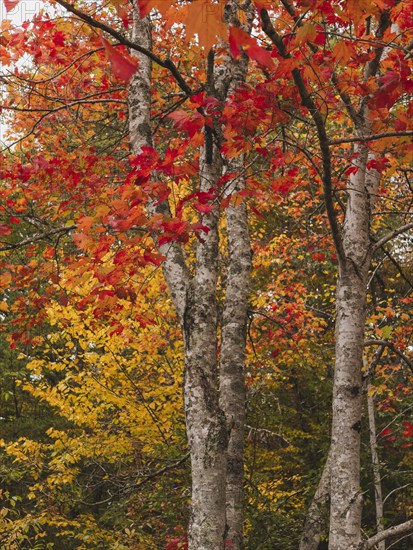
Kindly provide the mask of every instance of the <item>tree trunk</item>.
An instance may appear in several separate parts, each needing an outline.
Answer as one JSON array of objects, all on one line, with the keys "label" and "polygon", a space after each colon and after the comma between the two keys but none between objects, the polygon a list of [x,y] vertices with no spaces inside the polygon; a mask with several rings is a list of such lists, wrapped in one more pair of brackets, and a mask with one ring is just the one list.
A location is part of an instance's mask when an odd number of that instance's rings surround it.
[{"label": "tree trunk", "polygon": [[[384,530],[383,522],[384,512],[380,468],[380,464],[378,452],[377,437],[374,404],[374,400],[371,394],[371,386],[368,382],[367,389],[367,403],[369,424],[371,456],[374,481],[375,507],[376,509],[376,518],[377,534]],[[377,543],[377,550],[385,550],[386,544],[384,540]]]},{"label": "tree trunk", "polygon": [[331,452],[329,452],[326,463],[325,463],[318,487],[308,510],[303,533],[300,541],[299,550],[317,550],[322,534],[327,532],[328,528],[328,505],[330,494],[331,460]]},{"label": "tree trunk", "polygon": [[[234,549],[242,549],[243,446],[245,415],[245,399],[244,376],[247,305],[251,256],[245,202],[241,206],[229,205],[227,212],[227,230],[229,253],[229,266],[222,324],[222,337],[220,370],[218,366],[218,307],[217,290],[218,268],[218,233],[219,209],[215,209],[202,217],[202,223],[210,229],[197,244],[195,275],[190,276],[182,247],[177,243],[159,246],[160,251],[166,258],[162,267],[177,313],[183,327],[185,350],[185,372],[184,395],[187,432],[191,458],[192,482],[191,516],[188,536],[190,550],[219,550],[224,548],[225,539],[229,539]],[[152,145],[150,111],[151,61],[139,54],[139,69],[131,80],[129,100],[130,114],[130,140],[134,154],[140,153],[143,146]],[[230,90],[245,81],[247,58],[235,61],[224,44],[216,61],[211,51],[208,57],[207,94],[218,99],[222,107]],[[220,150],[221,123],[217,116],[213,128],[205,127],[205,139],[200,163],[199,190],[206,193],[218,187],[223,168]],[[151,31],[149,18],[138,19],[139,8],[135,5],[133,41],[151,50]],[[230,192],[242,190],[244,184],[242,157],[229,168],[239,175],[231,186]],[[171,215],[167,201],[161,204],[152,204],[148,208],[153,212]],[[226,20],[235,17],[238,7],[229,2],[226,8]]]},{"label": "tree trunk", "polygon": [[[209,231],[197,245],[196,266],[196,274],[188,289],[184,317],[185,365],[186,366],[184,394],[187,432],[191,456],[192,482],[191,517],[189,533],[189,548],[203,550],[219,549],[224,547],[226,519],[225,508],[225,492],[227,457],[227,433],[225,417],[219,403],[218,376],[217,300],[216,291],[218,272],[218,226],[219,212],[214,210],[202,219]],[[200,192],[208,192],[216,186],[221,175],[222,165],[219,150],[214,143],[209,151],[210,144],[206,141],[202,155],[200,171]]]},{"label": "tree trunk", "polygon": [[[242,549],[243,511],[244,453],[244,439],[246,408],[246,395],[244,382],[248,295],[251,266],[251,252],[245,200],[238,206],[229,205],[226,214],[227,233],[230,261],[226,291],[225,305],[222,324],[222,337],[220,375],[220,400],[226,419],[229,438],[228,446],[226,492],[227,538],[232,544],[234,550]],[[244,179],[241,175],[235,189],[240,191],[244,186]]]},{"label": "tree trunk", "polygon": [[[228,437],[226,488],[226,539],[234,550],[241,550],[243,546],[243,525],[244,447],[246,412],[245,367],[245,355],[248,300],[252,257],[245,199],[235,204],[231,202],[226,210],[226,226],[229,262],[226,285],[225,300],[222,319],[221,353],[220,360],[220,403],[225,415]],[[223,64],[225,71],[229,76],[227,97],[245,82],[248,68],[248,58],[245,54],[235,61],[227,50]],[[250,32],[255,14],[255,9],[250,0],[246,0],[242,5],[246,18],[244,22],[239,21],[239,2],[228,1],[226,8],[226,20],[229,25],[241,26],[245,31]],[[227,188],[224,196],[228,197],[245,189],[244,155],[240,154],[237,158],[229,160],[227,172],[234,174],[234,179]]]},{"label": "tree trunk", "polygon": [[362,362],[366,313],[367,277],[370,264],[370,246],[369,229],[371,202],[367,178],[367,167],[368,151],[366,145],[356,146],[359,156],[357,162],[358,171],[350,180],[348,201],[343,232],[343,246],[345,257],[340,259],[336,299],[336,350],[333,397],[331,488],[330,531],[329,546],[330,550],[357,550],[361,540],[361,526],[362,496],[360,488],[360,440],[362,405]]}]

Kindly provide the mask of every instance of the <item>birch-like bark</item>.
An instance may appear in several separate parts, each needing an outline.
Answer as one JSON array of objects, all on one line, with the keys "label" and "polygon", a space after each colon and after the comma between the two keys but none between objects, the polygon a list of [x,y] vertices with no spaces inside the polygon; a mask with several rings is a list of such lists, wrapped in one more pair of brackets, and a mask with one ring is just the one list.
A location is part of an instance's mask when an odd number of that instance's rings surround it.
[{"label": "birch-like bark", "polygon": [[[185,373],[184,396],[187,432],[191,458],[192,482],[191,516],[188,536],[190,550],[219,550],[224,548],[224,539],[230,539],[235,549],[242,548],[242,526],[243,444],[245,413],[244,367],[247,300],[251,257],[245,203],[240,206],[231,205],[227,212],[227,229],[229,252],[229,268],[223,317],[220,375],[218,380],[218,310],[217,289],[218,267],[218,232],[219,210],[215,209],[203,217],[202,223],[210,229],[197,244],[195,276],[190,277],[182,248],[177,242],[159,247],[165,258],[163,270],[177,313],[183,327],[185,350]],[[139,54],[139,68],[130,85],[130,137],[133,153],[140,153],[143,146],[152,145],[150,116],[151,61]],[[246,80],[247,58],[235,61],[224,46],[220,50],[219,59],[215,60],[212,52],[208,58],[208,95],[216,97],[223,108],[228,92]],[[212,129],[205,127],[205,142],[200,161],[199,190],[204,193],[217,188],[223,169],[220,149],[221,126],[217,118]],[[133,41],[151,52],[151,37],[150,20],[138,18],[138,8],[135,3]],[[150,204],[149,211],[170,215],[168,202],[158,205]],[[240,191],[245,183],[241,174],[232,190]],[[227,21],[236,11],[230,2],[226,8]],[[230,166],[230,171],[242,172],[242,161]],[[227,453],[229,448],[229,467],[227,471]]]},{"label": "birch-like bark", "polygon": [[[220,405],[225,414],[228,436],[226,488],[226,538],[232,546],[233,550],[241,550],[243,546],[243,519],[244,451],[245,423],[246,419],[245,356],[248,298],[250,283],[251,261],[251,249],[245,198],[241,203],[230,203],[226,210],[226,227],[228,244],[229,264],[227,276],[225,300],[222,318],[222,327],[220,369]],[[228,51],[224,58],[225,73],[231,75],[228,88],[229,95],[245,82],[248,66],[248,58],[244,55],[238,60],[234,60]],[[244,154],[228,162],[228,172],[237,175],[224,194],[229,196],[245,189]],[[255,12],[250,0],[246,0],[243,4],[246,20],[242,27],[250,33]],[[228,23],[232,25],[238,24],[238,2],[228,2],[226,17]]]},{"label": "birch-like bark", "polygon": [[[140,154],[144,146],[152,146],[151,111],[152,60],[140,52],[133,52],[139,62],[137,71],[130,81],[128,97],[129,117],[129,134],[131,149],[134,154]],[[176,242],[158,247],[161,254],[165,256],[165,261],[162,266],[164,275],[178,316],[182,325],[186,298],[186,291],[189,280],[189,275],[182,248]],[[140,18],[138,3],[134,0],[132,41],[147,50],[152,52],[152,31],[149,17]],[[158,212],[165,215],[169,215],[169,206],[167,201],[157,205],[149,204],[150,213]]]},{"label": "birch-like bark", "polygon": [[370,263],[370,248],[369,227],[371,199],[366,182],[368,153],[367,145],[358,145],[357,173],[351,177],[348,192],[348,201],[343,232],[343,246],[345,257],[340,259],[338,284],[336,298],[336,352],[333,397],[331,496],[329,548],[333,550],[355,550],[359,546],[361,539],[361,526],[362,496],[360,488],[360,440],[362,405],[362,362],[366,313],[367,280]]},{"label": "birch-like bark", "polygon": [[[234,550],[243,549],[243,519],[244,449],[244,439],[246,414],[245,367],[245,353],[247,322],[247,311],[251,262],[251,250],[245,200],[238,206],[229,205],[226,214],[227,233],[230,262],[222,324],[222,336],[220,378],[220,396],[222,408],[225,414],[229,437],[227,453],[226,501],[227,539],[232,542]],[[246,184],[242,175],[237,190],[241,190]]]},{"label": "birch-like bark", "polygon": [[[368,381],[367,388],[367,402],[369,425],[370,441],[370,445],[374,484],[376,518],[377,534],[384,530],[383,521],[384,514],[382,488],[380,469],[380,464],[378,452],[377,437],[375,415],[374,404],[374,400],[371,394],[371,386]],[[385,550],[385,540],[378,542],[377,546],[377,550]]]},{"label": "birch-like bark", "polygon": [[[198,241],[196,259],[196,273],[187,293],[187,300],[184,319],[185,363],[186,368],[184,394],[187,431],[191,455],[192,483],[191,518],[189,532],[189,548],[203,550],[222,549],[224,545],[226,519],[225,508],[225,495],[227,436],[225,417],[219,403],[218,380],[217,302],[218,252],[218,227],[219,211],[213,210],[202,221],[209,229],[202,242]],[[212,151],[208,149],[211,144],[206,142],[201,160],[200,173],[200,191],[206,192],[215,187],[221,175],[222,165],[219,149],[216,144],[212,144]]]},{"label": "birch-like bark", "polygon": [[[226,418],[229,437],[227,455],[226,504],[227,528],[227,539],[232,543],[234,550],[242,549],[244,461],[244,440],[246,409],[246,396],[244,380],[245,366],[245,353],[247,322],[247,311],[251,262],[251,250],[245,200],[239,206],[229,205],[226,212],[226,220],[229,255],[229,266],[224,310],[223,314],[220,374],[220,402]],[[245,185],[244,176],[240,175],[234,190],[241,191]],[[242,171],[242,156],[237,166],[232,162],[230,170]]]},{"label": "birch-like bark", "polygon": [[[192,478],[191,520],[189,528],[189,548],[200,550],[218,550],[224,548],[225,522],[225,492],[227,435],[225,418],[219,406],[217,364],[217,303],[216,296],[218,241],[218,212],[213,212],[203,220],[210,230],[198,245],[195,278],[190,279],[183,252],[178,243],[159,247],[166,259],[162,267],[176,310],[184,329],[185,353],[185,367],[186,371],[184,392],[187,432],[191,458]],[[132,150],[135,154],[140,153],[143,146],[152,145],[150,118],[151,62],[147,57],[138,54],[139,67],[130,84],[129,95],[130,138]],[[212,159],[208,159],[208,151],[204,151],[200,169],[200,191],[207,191],[217,184],[222,170],[219,152],[214,145]],[[133,41],[151,50],[151,26],[148,18],[140,19],[138,5],[134,3]],[[157,206],[150,205],[148,209],[168,215],[169,209],[167,202]]]},{"label": "birch-like bark", "polygon": [[319,483],[318,487],[308,510],[303,533],[300,541],[299,550],[317,550],[322,534],[328,532],[328,505],[330,497],[331,458],[331,453],[329,452]]}]

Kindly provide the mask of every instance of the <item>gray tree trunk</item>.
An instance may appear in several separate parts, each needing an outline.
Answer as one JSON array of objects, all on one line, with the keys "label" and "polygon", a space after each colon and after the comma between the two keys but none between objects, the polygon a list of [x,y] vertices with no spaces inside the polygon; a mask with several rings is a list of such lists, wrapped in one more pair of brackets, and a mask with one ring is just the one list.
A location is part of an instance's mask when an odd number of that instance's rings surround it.
[{"label": "gray tree trunk", "polygon": [[[226,222],[230,264],[227,277],[226,294],[222,325],[222,337],[220,371],[220,400],[226,419],[229,437],[227,455],[226,504],[227,528],[227,538],[232,543],[234,550],[242,549],[244,462],[244,439],[246,408],[246,396],[244,380],[248,293],[251,267],[251,252],[245,200],[239,206],[229,205],[226,212]],[[235,182],[235,191],[243,189],[245,180],[242,175]],[[242,171],[242,162],[232,167]]]},{"label": "gray tree trunk", "polygon": [[[367,387],[367,404],[369,424],[370,441],[370,445],[374,483],[376,518],[377,534],[384,530],[383,522],[384,512],[382,489],[380,469],[380,463],[378,451],[377,436],[375,414],[374,398],[371,394],[371,386],[369,381]],[[377,550],[385,550],[386,544],[384,540],[377,543]]]},{"label": "gray tree trunk", "polygon": [[308,510],[303,533],[300,541],[299,550],[317,550],[322,534],[327,532],[328,528],[328,506],[330,495],[331,461],[331,452],[329,452],[319,483],[318,487]]},{"label": "gray tree trunk", "polygon": [[[188,535],[190,550],[223,550],[226,539],[231,541],[235,550],[242,548],[242,527],[243,447],[245,412],[244,372],[247,305],[251,256],[245,202],[239,206],[230,206],[226,212],[229,259],[225,304],[223,309],[221,357],[219,365],[218,344],[218,307],[217,288],[218,272],[219,208],[202,217],[202,221],[209,229],[197,243],[195,273],[192,277],[185,261],[185,253],[178,243],[158,246],[165,258],[163,270],[183,330],[185,347],[185,371],[184,394],[187,433],[191,459],[192,481],[191,515]],[[139,69],[131,80],[129,92],[130,140],[134,154],[140,153],[143,146],[152,145],[150,111],[151,61],[143,55],[139,55]],[[235,62],[223,46],[218,61],[211,54],[208,58],[208,95],[217,98],[223,106],[229,92],[244,81],[247,67],[246,58]],[[223,166],[220,148],[221,123],[216,119],[213,129],[205,129],[205,143],[200,162],[199,191],[206,192],[218,187],[223,171]],[[151,50],[151,26],[148,18],[139,19],[139,9],[135,3],[133,42]],[[241,159],[229,169],[239,173],[229,192],[242,190],[244,183]],[[168,216],[170,212],[168,202],[150,205],[150,210]],[[226,9],[226,17],[232,17],[235,12],[229,4]]]},{"label": "gray tree trunk", "polygon": [[365,321],[366,317],[367,276],[371,261],[369,228],[371,207],[371,198],[368,187],[367,172],[368,149],[366,145],[356,146],[359,156],[356,162],[358,172],[351,177],[348,192],[348,201],[343,232],[343,248],[345,256],[339,261],[339,274],[336,297],[336,352],[333,395],[332,442],[330,531],[329,546],[330,550],[357,550],[361,541],[361,526],[362,496],[360,488],[360,440],[362,405],[362,365]]}]

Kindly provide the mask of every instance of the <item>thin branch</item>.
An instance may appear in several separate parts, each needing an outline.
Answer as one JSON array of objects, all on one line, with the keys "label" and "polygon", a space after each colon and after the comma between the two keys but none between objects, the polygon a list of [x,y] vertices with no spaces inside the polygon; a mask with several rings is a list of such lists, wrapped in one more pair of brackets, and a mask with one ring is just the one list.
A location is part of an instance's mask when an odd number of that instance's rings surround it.
[{"label": "thin branch", "polygon": [[[354,125],[357,126],[358,121],[357,118],[357,114],[356,110],[353,105],[351,99],[349,95],[340,89],[339,84],[339,79],[335,73],[333,73],[331,78],[334,86],[337,92],[340,96]],[[334,143],[335,140],[329,142],[330,145]]]},{"label": "thin branch", "polygon": [[381,541],[386,539],[397,535],[406,533],[413,530],[413,518],[403,523],[389,528],[381,532],[370,538],[361,545],[361,550],[368,550],[373,549],[375,545]]},{"label": "thin branch", "polygon": [[26,107],[28,108],[10,106],[0,105],[3,110],[10,110],[20,112],[46,112],[47,114],[51,114],[66,108],[84,104],[105,103],[116,103],[127,104],[127,101],[118,99],[80,99],[67,104],[64,104],[58,107],[54,108],[44,109],[38,108],[34,108]]},{"label": "thin branch", "polygon": [[[325,126],[325,122],[311,95],[308,91],[299,68],[292,69],[293,78],[300,95],[302,104],[307,108],[316,126],[319,144],[322,156],[323,172],[323,182],[324,200],[334,242],[338,256],[343,263],[346,257],[343,246],[341,233],[337,219],[337,214],[334,206],[332,190],[331,153],[329,146],[329,142]],[[267,9],[261,9],[260,13],[263,30],[277,48],[280,55],[287,60],[290,56],[281,37],[277,32],[272,24]]]},{"label": "thin branch", "polygon": [[379,249],[385,245],[388,242],[398,236],[404,233],[413,228],[413,222],[404,225],[397,228],[390,232],[375,243],[372,248],[372,252],[373,254]]},{"label": "thin branch", "polygon": [[413,373],[413,362],[401,351],[392,343],[386,340],[376,339],[372,339],[364,342],[364,346],[366,347],[375,345],[388,347],[390,349],[403,360]]},{"label": "thin branch", "polygon": [[71,226],[65,227],[56,228],[46,232],[39,234],[34,235],[16,243],[11,243],[0,247],[0,252],[22,248],[22,247],[41,241],[45,240],[53,236],[68,233],[77,228],[76,224]]},{"label": "thin branch", "polygon": [[179,466],[185,462],[189,457],[189,453],[182,458],[176,462],[170,465],[160,469],[155,472],[144,477],[144,479],[137,483],[133,485],[133,489],[138,488],[143,485],[147,482]]},{"label": "thin branch", "polygon": [[374,141],[382,139],[389,137],[404,137],[413,136],[413,130],[405,130],[407,131],[402,131],[386,132],[377,134],[373,134],[368,136],[361,136],[350,138],[341,138],[330,140],[328,141],[329,145],[336,145],[346,143],[367,142]]},{"label": "thin branch", "polygon": [[97,48],[89,51],[81,55],[74,60],[59,71],[51,76],[41,80],[33,80],[24,78],[18,74],[7,70],[8,75],[1,75],[0,78],[6,79],[12,76],[17,79],[26,82],[33,84],[33,83],[38,84],[43,84],[51,81],[63,74],[79,61],[84,58],[92,55],[104,49],[102,46],[101,48]]},{"label": "thin branch", "polygon": [[195,94],[185,81],[178,69],[171,59],[164,60],[155,54],[150,50],[139,45],[131,41],[122,34],[109,26],[95,19],[89,15],[83,12],[65,0],[56,0],[56,2],[78,17],[80,19],[92,27],[102,30],[118,40],[122,44],[131,49],[143,54],[160,66],[169,70],[175,79],[180,88],[188,95],[192,95]]}]

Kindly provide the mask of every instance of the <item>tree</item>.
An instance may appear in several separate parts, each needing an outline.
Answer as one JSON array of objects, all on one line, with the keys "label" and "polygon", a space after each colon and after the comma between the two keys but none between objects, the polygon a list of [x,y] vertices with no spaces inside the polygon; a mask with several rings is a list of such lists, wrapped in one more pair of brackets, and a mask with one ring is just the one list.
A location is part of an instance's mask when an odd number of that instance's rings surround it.
[{"label": "tree", "polygon": [[[239,5],[235,2],[180,5],[168,2],[134,2],[129,13],[121,3],[111,3],[105,11],[99,4],[80,7],[58,0],[74,17],[75,24],[101,30],[135,53],[137,60],[103,40],[114,74],[129,82],[129,128],[133,168],[122,191],[137,207],[133,220],[126,213],[120,243],[130,242],[126,233],[137,225],[150,229],[159,252],[151,260],[164,259],[162,266],[184,335],[186,371],[185,388],[187,431],[191,454],[193,493],[189,544],[191,548],[222,548],[226,539],[239,548],[242,544],[242,463],[245,408],[243,377],[250,255],[245,200],[256,168],[271,185],[273,193],[289,194],[304,178],[321,187],[338,269],[336,303],[336,344],[333,397],[333,424],[331,450],[318,495],[331,500],[329,547],[355,549],[394,532],[385,530],[369,541],[362,540],[362,494],[360,488],[360,440],[363,396],[362,361],[372,259],[390,240],[412,229],[406,193],[400,192],[406,215],[402,222],[399,211],[378,218],[392,225],[389,233],[374,217],[380,213],[378,195],[407,178],[411,146],[410,15],[408,2],[369,4],[312,2],[256,4],[256,20],[249,2]],[[109,211],[99,209],[98,215],[82,221],[76,238],[79,248],[98,261],[115,245],[116,237],[102,231],[96,247],[87,233],[94,225],[105,224],[117,230]],[[62,36],[53,32],[50,60],[24,32],[10,38],[12,43],[29,45],[36,60],[61,63]],[[228,254],[225,301],[221,299],[219,264],[220,217],[225,208]],[[302,544],[313,544],[320,538],[317,505],[312,509]],[[131,265],[132,255],[121,249],[117,258],[125,270]],[[120,274],[99,272],[98,282],[119,282]],[[119,19],[125,21],[132,19],[132,37],[120,30]],[[99,46],[96,38],[81,42],[86,49]],[[173,201],[176,182],[186,191]],[[162,79],[161,94],[155,94],[154,82]],[[247,75],[247,56],[256,63]],[[98,284],[92,293],[92,299],[102,295]],[[171,111],[174,131],[165,123]],[[332,253],[327,244],[317,256],[323,255]],[[45,112],[60,111],[60,107],[48,105]],[[153,120],[160,120],[158,133],[153,131]],[[202,84],[199,88],[188,85],[195,78]],[[151,18],[148,14],[153,7],[161,14]],[[166,28],[173,43],[165,45]],[[394,531],[411,528],[408,522]],[[169,99],[179,98],[174,106]]]}]

